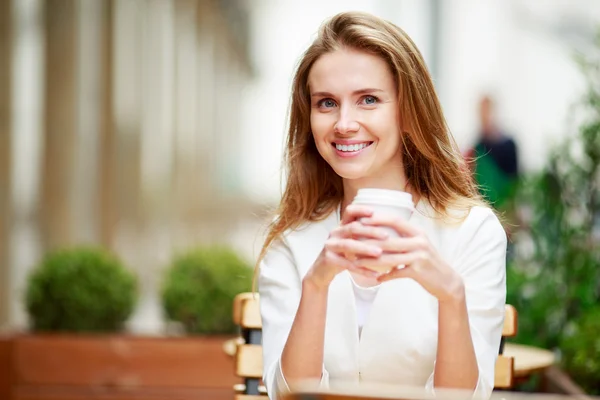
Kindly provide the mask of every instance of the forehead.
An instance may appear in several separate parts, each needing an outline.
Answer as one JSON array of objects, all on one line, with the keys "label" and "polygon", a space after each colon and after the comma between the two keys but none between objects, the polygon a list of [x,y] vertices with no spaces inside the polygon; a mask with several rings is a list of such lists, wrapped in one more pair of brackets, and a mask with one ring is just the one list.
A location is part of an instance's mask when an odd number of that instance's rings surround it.
[{"label": "forehead", "polygon": [[395,88],[393,76],[386,61],[375,55],[360,51],[351,49],[340,49],[333,52],[322,55],[313,65],[308,76],[308,82],[311,92],[318,91],[326,91],[340,93],[367,88],[375,88],[383,90],[388,90],[393,92]]}]

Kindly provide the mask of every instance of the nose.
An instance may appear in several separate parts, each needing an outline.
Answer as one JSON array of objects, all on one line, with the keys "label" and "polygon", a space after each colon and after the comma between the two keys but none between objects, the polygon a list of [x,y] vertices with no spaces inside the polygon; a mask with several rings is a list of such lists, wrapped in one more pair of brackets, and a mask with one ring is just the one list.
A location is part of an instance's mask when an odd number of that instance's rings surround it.
[{"label": "nose", "polygon": [[359,129],[359,125],[354,116],[351,107],[345,107],[341,106],[338,118],[334,127],[335,132],[342,135],[347,135],[352,133],[356,133]]}]

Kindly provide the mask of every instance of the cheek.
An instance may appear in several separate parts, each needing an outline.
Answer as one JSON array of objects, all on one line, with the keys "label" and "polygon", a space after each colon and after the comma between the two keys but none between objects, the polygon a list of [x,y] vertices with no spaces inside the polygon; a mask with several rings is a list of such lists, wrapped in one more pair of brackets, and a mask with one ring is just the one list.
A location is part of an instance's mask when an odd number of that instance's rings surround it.
[{"label": "cheek", "polygon": [[330,130],[330,119],[328,115],[324,114],[315,113],[311,113],[310,122],[311,126],[311,130],[316,143],[319,145],[328,134]]},{"label": "cheek", "polygon": [[380,140],[388,142],[390,144],[395,144],[400,142],[400,134],[399,121],[394,113],[384,113],[386,114],[381,114],[375,118],[373,118],[370,125],[372,128],[373,132]]}]

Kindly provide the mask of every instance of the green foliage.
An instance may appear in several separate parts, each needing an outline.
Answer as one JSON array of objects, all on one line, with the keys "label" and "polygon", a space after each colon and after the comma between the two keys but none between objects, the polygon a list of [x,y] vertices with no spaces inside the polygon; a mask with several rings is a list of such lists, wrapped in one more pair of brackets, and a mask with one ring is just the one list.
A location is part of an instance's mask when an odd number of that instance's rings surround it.
[{"label": "green foliage", "polygon": [[600,395],[600,306],[597,306],[593,309],[588,311],[573,323],[573,332],[564,336],[561,345],[564,356],[564,363],[565,367],[579,382],[582,386],[586,387],[589,394]]},{"label": "green foliage", "polygon": [[137,282],[135,276],[123,266],[117,258],[100,249],[83,247],[56,251],[48,254],[34,270],[29,278],[25,298],[26,306],[34,331],[89,332],[118,332],[133,310],[137,296]]},{"label": "green foliage", "polygon": [[[600,380],[600,352],[597,341],[599,330],[597,305],[600,301],[600,56],[600,36],[598,36],[598,54],[589,54],[587,58],[579,57],[581,69],[588,83],[588,89],[583,101],[576,110],[581,123],[577,132],[554,149],[543,171],[524,180],[517,194],[517,202],[529,215],[527,227],[518,233],[516,257],[508,268],[507,283],[507,301],[517,307],[519,314],[518,342],[563,351],[562,363],[572,377],[587,390],[593,391],[598,387],[589,383]],[[577,327],[578,334],[567,337],[568,333]],[[596,331],[587,332],[588,328]]]},{"label": "green foliage", "polygon": [[232,310],[234,297],[239,293],[251,290],[253,272],[249,264],[245,262],[232,250],[222,247],[214,248],[199,248],[177,257],[167,272],[162,292],[162,300],[164,309],[169,319],[182,323],[188,333],[193,334],[212,334],[235,333],[235,328],[232,319]]}]

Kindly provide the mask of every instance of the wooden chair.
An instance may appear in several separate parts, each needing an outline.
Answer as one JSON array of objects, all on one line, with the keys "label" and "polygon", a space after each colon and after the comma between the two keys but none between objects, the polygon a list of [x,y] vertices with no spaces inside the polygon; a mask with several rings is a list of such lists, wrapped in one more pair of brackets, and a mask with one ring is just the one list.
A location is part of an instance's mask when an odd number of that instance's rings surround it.
[{"label": "wooden chair", "polygon": [[[235,371],[236,375],[243,378],[245,383],[235,387],[236,393],[236,400],[263,400],[267,397],[266,390],[261,380],[263,371],[261,341],[262,332],[261,331],[262,325],[259,307],[259,295],[255,293],[241,293],[234,300],[233,315],[234,323],[240,327],[241,337],[237,345],[237,350],[235,356]],[[496,363],[495,378],[495,389],[508,389],[513,387],[514,381],[514,358],[502,355],[505,338],[515,336],[517,331],[517,311],[512,305],[506,305],[505,318],[499,355]]]},{"label": "wooden chair", "polygon": [[505,310],[505,316],[499,353],[495,368],[495,376],[494,389],[511,389],[514,385],[514,358],[503,355],[505,339],[507,338],[516,336],[518,323],[517,324],[518,317],[516,309],[511,305],[506,305]]},{"label": "wooden chair", "polygon": [[236,393],[235,400],[265,400],[267,397],[266,389],[261,380],[263,372],[261,338],[262,340],[262,323],[261,319],[258,299],[259,297],[258,293],[241,293],[236,296],[233,307],[233,319],[235,324],[240,327],[241,339],[238,343],[235,358],[235,371],[236,375],[244,379],[244,384],[234,386]]}]

